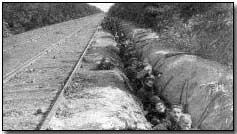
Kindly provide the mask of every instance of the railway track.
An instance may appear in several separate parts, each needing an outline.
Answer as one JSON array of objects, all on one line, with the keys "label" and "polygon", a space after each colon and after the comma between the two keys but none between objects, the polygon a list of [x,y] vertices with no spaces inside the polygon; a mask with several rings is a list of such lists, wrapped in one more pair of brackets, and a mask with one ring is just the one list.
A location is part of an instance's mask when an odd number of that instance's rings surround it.
[{"label": "railway track", "polygon": [[35,56],[23,64],[6,75],[5,76],[3,82],[3,130],[28,130],[43,129],[47,128],[48,121],[55,112],[55,109],[60,102],[63,96],[63,92],[68,85],[70,85],[70,82],[77,69],[79,68],[83,57],[88,49],[93,40],[93,36],[97,29],[98,25],[101,21],[103,17],[103,14],[88,18],[88,23],[81,24],[81,29],[74,32],[68,36],[62,39],[48,48],[45,49]]},{"label": "railway track", "polygon": [[[53,25],[44,27],[40,29],[38,29],[20,34],[4,40],[3,49],[4,55],[10,53],[9,58],[10,56],[12,62],[8,63],[3,62],[3,83],[5,83],[13,76],[22,69],[32,63],[46,52],[63,43],[66,39],[71,37],[74,34],[81,30],[81,27],[77,26],[77,24],[86,20],[87,18],[95,16],[96,15],[91,15],[89,16],[80,18],[76,20],[73,20]],[[66,26],[63,29],[62,26]],[[8,58],[4,58],[5,61]]]},{"label": "railway track", "polygon": [[71,34],[79,29],[84,28],[80,25],[86,23],[88,18],[92,18],[97,15],[93,15],[85,17],[84,17],[77,19],[64,22],[57,24],[52,25],[30,31],[20,34],[12,36],[3,40],[3,78],[5,79],[9,78],[8,76],[12,74],[15,70],[19,69],[22,64],[23,63],[27,63],[27,62],[35,57],[41,52],[45,50],[50,46],[54,44],[56,44],[61,41],[66,37],[70,37]]},{"label": "railway track", "polygon": [[42,51],[28,60],[22,64],[15,68],[11,71],[3,76],[3,83],[5,83],[11,78],[26,67],[33,63],[34,62],[38,59],[43,55],[48,52],[49,52],[55,47],[58,45],[59,45],[64,42],[67,38],[69,38],[76,33],[80,31],[81,30],[76,30],[76,31],[62,39],[57,42],[52,44],[47,48],[46,48]]},{"label": "railway track", "polygon": [[38,129],[43,130],[47,129],[48,125],[49,122],[52,116],[55,115],[57,109],[59,105],[62,101],[63,97],[63,94],[65,90],[70,84],[72,80],[72,79],[77,71],[80,67],[82,62],[82,60],[89,48],[93,41],[94,34],[95,34],[98,29],[98,25],[95,31],[91,37],[89,41],[86,46],[82,52],[82,53],[79,58],[76,65],[73,68],[73,69],[68,78],[66,81],[65,85],[63,87],[60,91],[58,96],[57,96],[55,101],[51,107],[50,106],[50,110],[46,116],[39,125],[38,128]]}]

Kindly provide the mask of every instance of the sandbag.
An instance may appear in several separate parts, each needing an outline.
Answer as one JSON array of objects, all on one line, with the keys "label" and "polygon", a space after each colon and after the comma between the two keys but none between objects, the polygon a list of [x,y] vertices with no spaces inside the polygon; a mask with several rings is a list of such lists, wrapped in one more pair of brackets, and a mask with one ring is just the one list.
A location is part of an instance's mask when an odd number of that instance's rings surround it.
[{"label": "sandbag", "polygon": [[[225,68],[219,65],[192,55],[179,55],[181,56],[176,56],[165,59],[163,62],[154,66],[154,69],[162,72],[163,76],[156,82],[156,86],[162,89],[164,85],[168,85],[163,89],[162,95],[166,97],[170,102],[175,103],[180,103],[180,99],[184,105],[186,102],[188,105],[188,111],[192,116],[194,126],[199,125],[199,120],[203,115],[205,110],[208,110],[209,114],[204,118],[200,125],[200,129],[209,130],[217,129],[222,130],[228,127],[233,119],[232,113],[233,105],[233,92],[232,94],[233,86],[233,77],[230,73],[225,70]],[[183,88],[186,80],[187,86]],[[183,89],[185,93],[181,94]],[[185,101],[187,96],[187,102]],[[216,99],[212,101],[216,97]]]},{"label": "sandbag", "polygon": [[[159,41],[159,36],[157,36],[148,29],[147,33],[145,29],[133,29],[125,26],[122,28],[127,30],[126,35],[132,39],[135,44],[137,53],[139,54],[142,60],[147,60],[152,65],[154,70],[158,71],[163,73],[162,77],[156,80],[156,89],[165,97],[172,103],[178,103],[187,104],[188,108],[187,108],[192,117],[193,122],[193,126],[199,126],[200,129],[205,130],[225,130],[233,128],[233,71],[229,70],[224,66],[216,62],[201,58],[197,56],[178,51],[178,50],[166,47],[165,44]],[[151,38],[156,38],[152,41]]]}]

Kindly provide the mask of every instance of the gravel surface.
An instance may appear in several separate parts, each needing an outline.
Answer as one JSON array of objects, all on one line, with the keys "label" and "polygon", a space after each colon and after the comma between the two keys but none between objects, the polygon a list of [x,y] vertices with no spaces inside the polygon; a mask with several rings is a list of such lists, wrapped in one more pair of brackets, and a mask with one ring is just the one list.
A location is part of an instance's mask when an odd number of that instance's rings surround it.
[{"label": "gravel surface", "polygon": [[69,37],[73,34],[78,31],[83,31],[86,25],[90,25],[91,21],[87,21],[94,18],[93,14],[92,16],[86,17],[65,22],[53,25],[30,31],[20,34],[12,36],[3,40],[3,75],[5,75],[20,65],[39,53],[53,44],[59,43],[59,44],[64,42],[64,38]]},{"label": "gravel surface", "polygon": [[42,120],[49,107],[59,90],[63,87],[64,83],[73,67],[76,63],[83,49],[87,44],[97,26],[103,18],[104,14],[100,14],[80,19],[58,24],[18,35],[8,38],[4,42],[3,49],[5,53],[3,57],[3,72],[6,74],[20,64],[26,61],[53,43],[57,42],[61,39],[70,34],[75,33],[58,45],[51,51],[44,54],[32,64],[18,73],[3,85],[3,130],[34,130]]}]

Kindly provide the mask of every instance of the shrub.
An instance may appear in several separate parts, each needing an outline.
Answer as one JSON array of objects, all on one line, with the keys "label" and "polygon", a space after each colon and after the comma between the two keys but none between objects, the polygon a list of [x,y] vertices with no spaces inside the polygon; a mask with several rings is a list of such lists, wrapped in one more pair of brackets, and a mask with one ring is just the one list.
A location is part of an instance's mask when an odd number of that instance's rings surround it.
[{"label": "shrub", "polygon": [[4,1],[3,6],[3,19],[8,23],[10,31],[14,34],[16,34],[24,32],[30,30],[48,25],[57,23],[65,21],[72,19],[75,19],[89,15],[101,12],[101,10],[93,6],[91,6],[85,3],[5,3]]},{"label": "shrub", "polygon": [[233,68],[233,3],[118,3],[113,5],[110,9],[108,13],[109,16],[116,17],[129,21],[140,26],[140,27],[151,28],[159,34],[163,41],[167,46],[174,47],[187,52],[201,56],[201,57],[217,61],[230,67]]}]

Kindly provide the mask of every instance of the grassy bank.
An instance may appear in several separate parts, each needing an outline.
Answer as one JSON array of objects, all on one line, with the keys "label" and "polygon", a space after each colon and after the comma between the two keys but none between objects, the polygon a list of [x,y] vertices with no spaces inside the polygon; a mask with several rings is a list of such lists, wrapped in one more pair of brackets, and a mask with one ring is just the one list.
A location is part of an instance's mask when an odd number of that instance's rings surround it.
[{"label": "grassy bank", "polygon": [[191,53],[202,57],[208,59],[213,60],[233,68],[233,3],[118,3],[111,7],[108,13],[110,17],[117,17],[117,18],[132,22],[137,25],[141,27],[150,28],[157,32],[162,40],[168,47],[177,48],[183,51]]}]

